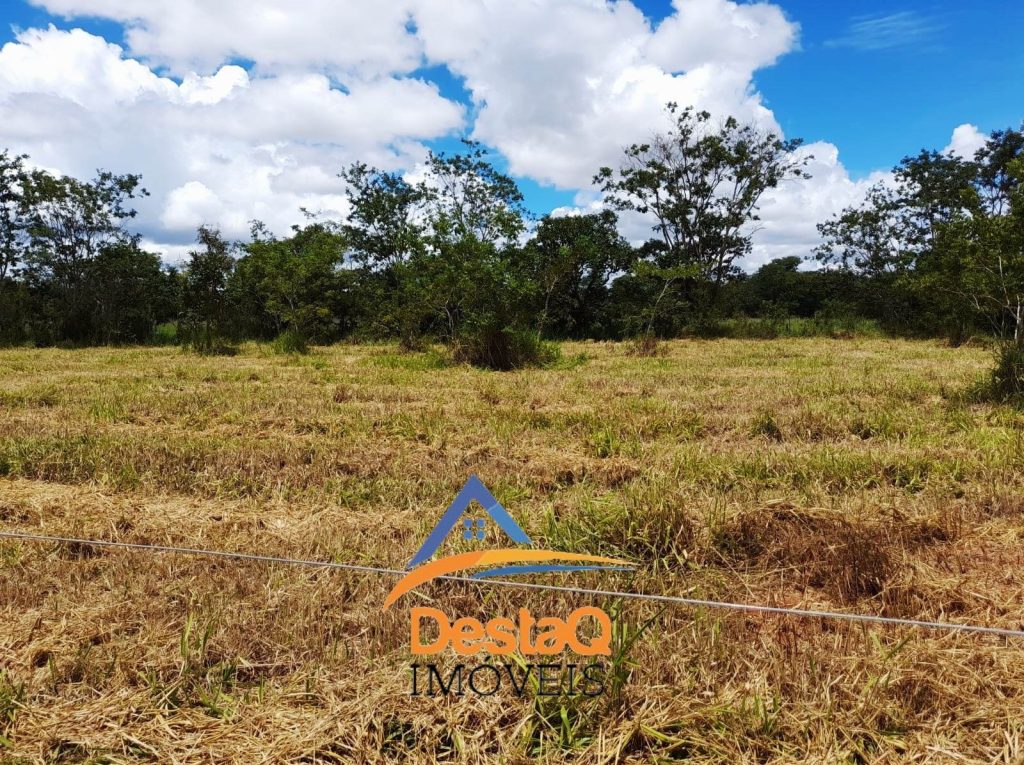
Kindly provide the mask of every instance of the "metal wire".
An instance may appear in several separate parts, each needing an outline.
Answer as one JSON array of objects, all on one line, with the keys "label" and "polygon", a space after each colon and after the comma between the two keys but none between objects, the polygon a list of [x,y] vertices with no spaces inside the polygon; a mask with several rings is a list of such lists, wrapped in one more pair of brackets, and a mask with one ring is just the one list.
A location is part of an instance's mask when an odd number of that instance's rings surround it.
[{"label": "metal wire", "polygon": [[[483,585],[489,585],[616,598],[641,600],[693,607],[790,616],[805,618],[816,618],[967,633],[976,633],[1019,638],[1024,637],[1024,630],[1018,630],[977,625],[910,619],[872,615],[728,602],[655,594],[572,587],[496,579],[478,579],[465,576],[446,575],[437,579]],[[121,549],[133,551],[177,554],[358,572],[399,576],[405,576],[409,571],[369,565],[308,560],[248,553],[162,545],[145,544],[0,531],[0,538],[30,542],[47,542]]]}]

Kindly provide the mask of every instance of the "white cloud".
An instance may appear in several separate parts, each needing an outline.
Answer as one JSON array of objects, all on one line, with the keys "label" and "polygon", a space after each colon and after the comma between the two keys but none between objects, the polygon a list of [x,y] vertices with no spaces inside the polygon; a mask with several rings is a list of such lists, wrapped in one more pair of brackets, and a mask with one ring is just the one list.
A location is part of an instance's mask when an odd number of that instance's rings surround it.
[{"label": "white cloud", "polygon": [[224,65],[208,76],[189,73],[178,82],[124,56],[121,48],[82,30],[64,31],[52,28],[27,30],[0,50],[0,144],[31,155],[35,163],[81,177],[89,177],[100,167],[117,172],[140,172],[153,197],[138,201],[140,229],[149,240],[183,244],[201,223],[219,224],[229,236],[245,236],[252,218],[263,218],[274,230],[283,231],[299,217],[299,206],[343,213],[342,186],[335,174],[346,164],[358,158],[388,167],[405,167],[424,156],[423,142],[461,128],[465,107],[443,98],[435,85],[419,79],[385,76],[363,79],[353,75],[344,91],[333,86],[325,74],[309,71],[255,76],[235,65]]},{"label": "white cloud", "polygon": [[789,180],[766,192],[761,201],[759,213],[761,220],[754,223],[753,250],[745,265],[748,271],[779,257],[794,256],[805,257],[811,255],[819,240],[816,226],[844,208],[859,203],[870,186],[891,178],[891,173],[884,171],[875,172],[863,179],[852,180],[840,161],[838,147],[826,142],[818,142],[799,148],[798,154],[814,157],[804,168],[811,178]]},{"label": "white cloud", "polygon": [[[87,177],[98,168],[141,173],[153,196],[139,202],[139,225],[147,241],[171,258],[181,258],[198,224],[219,224],[229,236],[245,236],[251,219],[260,218],[281,233],[298,218],[299,206],[342,216],[346,208],[337,172],[352,159],[415,173],[429,141],[472,125],[472,135],[499,150],[515,174],[578,192],[575,210],[601,205],[589,182],[597,167],[617,164],[623,147],[666,127],[665,102],[693,105],[779,131],[778,124],[753,84],[753,73],[798,47],[799,28],[776,5],[725,0],[673,0],[673,13],[656,25],[629,1],[581,0],[394,0],[370,4],[344,0],[310,0],[300,8],[284,0],[149,0],[31,0],[35,4],[67,19],[86,15],[115,20],[124,26],[127,51],[83,30],[32,29],[0,49],[0,145],[31,154],[36,164]],[[750,266],[786,254],[807,254],[818,240],[814,224],[856,200],[872,179],[850,180],[833,145],[821,143],[806,148],[815,156],[809,181],[789,182],[765,196]],[[462,81],[471,103],[455,103],[421,75],[424,64],[442,65]],[[955,130],[950,149],[969,153],[981,134],[964,124]],[[622,216],[623,232],[634,241],[649,238],[649,223],[638,216]],[[885,32],[895,27],[891,20],[857,28]]]},{"label": "white cloud", "polygon": [[96,16],[122,22],[130,53],[183,74],[193,70],[210,73],[232,58],[252,61],[267,71],[321,69],[337,74],[354,73],[370,77],[414,70],[421,57],[421,46],[409,24],[410,3],[403,0],[380,2],[348,2],[333,0],[221,0],[39,0],[32,3],[64,17]]},{"label": "white cloud", "polygon": [[875,52],[903,48],[928,46],[933,48],[936,37],[944,28],[944,23],[937,19],[926,16],[914,11],[898,11],[886,14],[862,15],[853,17],[844,35],[827,41],[825,46],[836,48],[850,48],[867,52]]},{"label": "white cloud", "polygon": [[664,106],[669,101],[700,106],[722,117],[728,114],[777,130],[775,120],[751,86],[752,69],[769,63],[795,44],[797,29],[775,7],[764,5],[741,6],[727,0],[676,0],[676,13],[653,31],[644,15],[629,2],[606,3],[589,0],[567,0],[557,3],[479,3],[472,0],[420,0],[414,14],[427,57],[461,75],[478,108],[473,135],[497,148],[508,158],[512,171],[563,188],[585,187],[598,167],[616,161],[622,147],[666,126]]},{"label": "white cloud", "polygon": [[974,124],[965,123],[956,127],[953,131],[950,142],[942,152],[951,153],[964,159],[973,159],[976,151],[985,145],[987,138]]},{"label": "white cloud", "polygon": [[3,46],[0,50],[0,93],[12,94],[19,93],[50,96],[66,100],[88,110],[106,110],[147,97],[171,97],[176,90],[175,84],[154,74],[149,68],[135,61],[121,59],[119,47],[78,29],[67,32],[58,31],[51,25],[48,30],[30,29],[20,34],[17,41]]},{"label": "white cloud", "polygon": [[779,7],[765,3],[757,3],[740,5],[722,0],[673,0],[676,14],[662,22],[646,48],[649,58],[669,72],[688,71],[711,63],[724,67],[737,68],[748,73],[773,63],[796,44],[798,26],[787,19]]}]

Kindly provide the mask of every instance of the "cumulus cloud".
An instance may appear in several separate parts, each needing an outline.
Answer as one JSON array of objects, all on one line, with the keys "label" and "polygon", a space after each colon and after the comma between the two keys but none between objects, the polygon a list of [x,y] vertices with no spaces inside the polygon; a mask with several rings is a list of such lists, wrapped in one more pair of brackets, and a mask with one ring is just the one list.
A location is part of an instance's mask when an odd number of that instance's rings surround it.
[{"label": "cumulus cloud", "polygon": [[674,0],[675,14],[661,23],[647,47],[649,58],[667,71],[688,71],[710,64],[739,69],[750,73],[759,68],[773,64],[779,57],[793,48],[797,40],[798,26],[787,19],[779,7],[765,3],[739,5],[721,0]]},{"label": "cumulus cloud", "polygon": [[[466,130],[501,153],[514,174],[578,193],[574,210],[601,205],[589,181],[598,167],[617,163],[623,147],[668,127],[664,104],[671,100],[780,131],[753,84],[753,74],[799,46],[799,27],[773,3],[723,0],[673,0],[672,13],[656,24],[628,0],[554,0],[545,3],[490,0],[393,0],[376,4],[311,0],[299,12],[286,0],[151,0],[31,0],[35,5],[68,20],[91,15],[122,24],[126,49],[79,29],[30,29],[0,50],[0,145],[29,153],[39,165],[86,177],[99,167],[121,172],[141,172],[152,196],[139,203],[142,234],[177,258],[200,223],[216,223],[231,236],[244,236],[253,217],[285,232],[302,207],[342,216],[346,209],[337,170],[357,158],[388,169],[416,170],[432,140]],[[807,149],[815,155],[812,180],[785,184],[765,197],[752,265],[782,254],[805,254],[816,241],[815,223],[854,200],[866,183],[849,179],[833,145],[818,144]],[[444,66],[464,87],[468,103],[450,100],[423,73]],[[624,231],[631,239],[647,239],[650,223],[637,216],[623,216]],[[974,135],[961,125],[952,144],[967,152]]]},{"label": "cumulus cloud", "polygon": [[244,236],[252,218],[261,218],[277,230],[287,230],[302,206],[341,215],[344,207],[337,171],[359,157],[386,167],[401,167],[421,159],[426,150],[423,142],[459,130],[465,121],[464,107],[441,96],[436,85],[417,78],[382,76],[366,80],[354,75],[345,89],[334,87],[327,75],[313,71],[260,75],[228,63],[207,76],[190,72],[178,82],[125,55],[120,47],[83,31],[51,28],[26,30],[0,50],[0,143],[30,154],[37,164],[81,177],[91,176],[99,166],[119,172],[141,172],[152,197],[139,201],[139,223],[147,240],[169,243],[164,252],[180,253],[174,246],[192,238],[196,226],[205,223],[220,224],[230,236]]},{"label": "cumulus cloud", "polygon": [[965,123],[956,127],[953,131],[950,142],[943,151],[947,153],[951,153],[964,159],[973,159],[976,151],[985,145],[987,138],[974,124]]},{"label": "cumulus cloud", "polygon": [[754,224],[753,250],[745,265],[749,270],[777,258],[791,256],[808,257],[818,243],[819,238],[816,226],[844,208],[859,203],[869,187],[877,182],[884,182],[892,176],[888,171],[875,172],[863,179],[853,180],[840,162],[838,147],[826,142],[817,142],[801,147],[798,151],[799,155],[812,157],[805,167],[811,178],[787,180],[764,194],[759,211],[760,220]]},{"label": "cumulus cloud", "polygon": [[751,85],[752,70],[770,63],[794,45],[798,29],[775,7],[761,4],[744,6],[725,0],[676,0],[675,12],[654,30],[641,12],[629,2],[608,3],[578,0],[551,3],[479,3],[472,0],[422,0],[413,12],[428,60],[442,63],[462,78],[478,108],[473,136],[498,148],[508,158],[512,171],[567,190],[587,185],[596,169],[615,160],[623,147],[667,126],[663,107],[671,100],[777,129],[775,120]]},{"label": "cumulus cloud", "polygon": [[146,0],[32,0],[33,4],[66,18],[93,16],[115,20],[125,26],[125,37],[131,54],[181,74],[191,71],[211,73],[228,60],[239,59],[254,62],[261,68],[276,71],[283,69],[321,69],[335,73],[357,73],[363,76],[377,76],[408,71],[417,67],[422,48],[410,25],[410,3],[403,0],[380,2],[347,2],[335,0],[306,0],[299,5],[290,0]]}]

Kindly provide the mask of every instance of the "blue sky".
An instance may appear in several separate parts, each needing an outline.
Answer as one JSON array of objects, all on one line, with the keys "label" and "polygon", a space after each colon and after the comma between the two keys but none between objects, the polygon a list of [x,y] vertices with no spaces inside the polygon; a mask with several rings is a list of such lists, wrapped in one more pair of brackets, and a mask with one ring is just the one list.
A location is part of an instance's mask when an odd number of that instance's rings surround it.
[{"label": "blue sky", "polygon": [[1019,125],[1024,117],[1024,3],[1007,0],[976,0],[969,2],[890,3],[867,0],[846,3],[787,0],[781,4],[787,14],[801,24],[802,49],[784,57],[776,66],[756,73],[754,79],[787,135],[798,135],[809,141],[827,140],[838,145],[845,165],[856,176],[891,165],[922,148],[942,148],[949,140],[951,127],[969,121],[984,131]]},{"label": "blue sky", "polygon": [[[609,161],[630,134],[630,121],[649,119],[651,102],[668,100],[660,93],[699,92],[718,107],[756,116],[760,107],[790,137],[803,137],[825,161],[815,170],[820,188],[765,206],[777,216],[766,225],[760,259],[809,249],[815,233],[807,201],[829,196],[812,213],[819,217],[855,199],[868,181],[918,149],[946,147],[955,128],[969,123],[984,133],[1024,121],[1024,2],[908,2],[789,0],[759,6],[714,0],[635,0],[644,20],[625,6],[592,6],[575,0],[555,0],[519,20],[517,5],[491,4],[472,25],[460,23],[478,7],[468,0],[461,10],[443,0],[399,0],[373,5],[306,0],[307,27],[293,29],[274,60],[241,59],[229,51],[251,49],[253,59],[278,41],[273,29],[237,33],[228,5],[242,13],[295,13],[285,0],[227,0],[216,8],[199,0],[132,2],[128,0],[37,0],[39,8],[21,0],[7,0],[0,11],[0,42],[27,54],[0,58],[0,145],[28,152],[45,166],[79,175],[100,164],[122,171],[135,160],[155,193],[139,217],[146,237],[176,247],[188,240],[196,220],[236,213],[227,227],[242,230],[245,216],[273,216],[275,208],[321,199],[330,208],[333,166],[356,155],[410,163],[416,146],[452,150],[459,134],[473,130],[495,148],[499,164],[514,170],[535,213],[593,204],[589,170]],[[175,90],[190,71],[198,71],[214,89],[241,76],[218,70],[226,64],[243,64],[252,80],[223,87],[255,90],[258,79],[269,81],[259,99],[280,98],[285,115],[308,106],[293,101],[295,72],[328,72],[340,93],[350,94],[345,78],[367,76],[363,59],[330,58],[365,41],[375,83],[391,78],[425,80],[436,95],[407,88],[383,103],[370,92],[359,104],[368,121],[398,122],[377,146],[360,134],[332,139],[329,125],[346,124],[344,114],[311,137],[300,120],[259,130],[259,120],[287,119],[250,105],[237,120],[251,129],[241,138],[206,127],[190,135],[180,157],[170,154],[170,137],[145,134],[155,123],[152,103],[135,95]],[[712,30],[670,38],[669,53],[651,54],[648,41],[665,19]],[[674,65],[687,46],[699,48],[712,73],[703,81]],[[415,8],[416,24],[388,42],[387,8]],[[53,104],[41,96],[67,100],[68,136],[53,131]],[[196,118],[171,94],[161,113],[165,123]],[[61,34],[42,40],[16,42],[20,31],[53,25]],[[608,39],[608,58],[625,57],[619,70],[589,50]],[[770,38],[765,50],[732,67],[730,58]],[[326,95],[310,96],[309,114],[336,106]],[[81,72],[96,72],[95,94],[88,83],[60,85]],[[272,144],[282,153],[260,167],[255,156]],[[257,189],[262,178],[268,184],[262,197],[237,191],[243,185]],[[130,103],[135,112],[123,119],[109,103]],[[400,49],[411,35],[422,38],[404,60]],[[125,48],[120,61],[103,48],[102,40]],[[217,167],[235,168],[224,185],[217,187]],[[573,118],[572,109],[595,114],[595,125]],[[326,36],[318,50],[315,34],[338,30],[338,40]],[[402,122],[402,112],[415,101],[420,112]],[[188,19],[176,27],[159,9]],[[198,145],[209,151],[203,162],[190,155]],[[355,28],[375,13],[383,18],[361,30]],[[628,98],[648,87],[645,105]],[[63,34],[71,29],[85,29],[87,40]],[[152,155],[167,144],[169,156],[158,162]],[[27,68],[49,68],[55,71],[32,77]],[[588,83],[601,81],[606,90],[590,92]],[[339,6],[349,6],[341,20],[332,15]],[[219,46],[218,29],[233,41]],[[39,138],[33,137],[32,120],[39,119]],[[629,80],[625,96],[615,78]],[[301,58],[309,38],[309,62]]]}]

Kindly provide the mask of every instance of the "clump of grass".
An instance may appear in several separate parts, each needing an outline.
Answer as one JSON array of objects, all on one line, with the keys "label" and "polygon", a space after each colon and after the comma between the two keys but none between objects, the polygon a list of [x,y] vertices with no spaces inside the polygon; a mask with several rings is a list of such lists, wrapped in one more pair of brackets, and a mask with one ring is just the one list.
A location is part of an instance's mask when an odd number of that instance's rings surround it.
[{"label": "clump of grass", "polygon": [[285,355],[306,355],[309,351],[308,342],[303,334],[294,328],[288,328],[281,332],[274,340],[271,345],[275,353]]},{"label": "clump of grass", "polygon": [[0,749],[4,744],[6,735],[10,730],[19,711],[24,707],[26,694],[24,683],[15,681],[6,670],[1,670],[0,675]]},{"label": "clump of grass", "polygon": [[500,371],[542,366],[554,363],[560,358],[560,351],[557,345],[540,339],[535,333],[509,329],[483,328],[466,334],[455,341],[452,352],[453,358],[457,363],[467,363],[473,366]]},{"label": "clump of grass", "polygon": [[992,400],[1004,402],[1016,401],[1020,402],[1024,401],[1024,346],[1014,343],[1002,343],[997,349],[995,355],[995,364],[990,373],[988,382],[983,391],[986,397]]},{"label": "clump of grass", "polygon": [[775,416],[772,412],[765,410],[761,410],[755,417],[750,427],[750,431],[752,435],[766,438],[772,441],[780,442],[784,440],[784,434]]},{"label": "clump of grass", "polygon": [[177,322],[169,322],[156,325],[153,331],[152,344],[158,346],[171,346],[179,344],[178,327]]},{"label": "clump of grass", "polygon": [[626,346],[626,355],[641,358],[647,358],[665,355],[668,349],[666,344],[660,341],[656,336],[651,333],[645,333],[628,342]]}]

